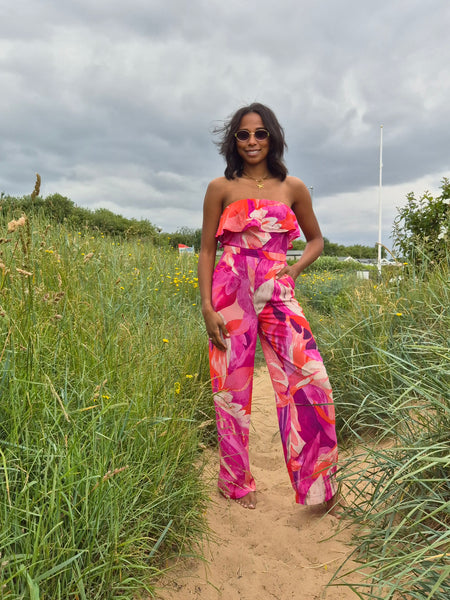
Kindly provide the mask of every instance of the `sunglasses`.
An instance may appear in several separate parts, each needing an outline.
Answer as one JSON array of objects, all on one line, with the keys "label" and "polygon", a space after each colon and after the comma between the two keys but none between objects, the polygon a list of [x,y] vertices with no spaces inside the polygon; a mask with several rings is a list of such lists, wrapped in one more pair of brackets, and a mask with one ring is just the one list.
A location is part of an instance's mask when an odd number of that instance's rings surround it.
[{"label": "sunglasses", "polygon": [[249,140],[252,134],[254,135],[256,141],[264,141],[269,137],[270,133],[265,129],[260,128],[253,132],[243,129],[238,131],[234,134],[236,139],[240,142],[245,142]]}]

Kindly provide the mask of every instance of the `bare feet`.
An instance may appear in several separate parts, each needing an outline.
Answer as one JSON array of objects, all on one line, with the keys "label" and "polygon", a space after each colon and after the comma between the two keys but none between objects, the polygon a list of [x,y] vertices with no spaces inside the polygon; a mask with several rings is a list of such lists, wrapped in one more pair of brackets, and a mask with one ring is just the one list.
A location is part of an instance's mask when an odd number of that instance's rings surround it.
[{"label": "bare feet", "polygon": [[326,513],[340,520],[345,514],[346,509],[347,505],[345,501],[342,497],[338,491],[331,499],[326,502]]},{"label": "bare feet", "polygon": [[254,492],[249,492],[249,493],[242,497],[238,498],[235,499],[236,502],[244,508],[249,509],[255,509],[256,505],[256,493]]}]

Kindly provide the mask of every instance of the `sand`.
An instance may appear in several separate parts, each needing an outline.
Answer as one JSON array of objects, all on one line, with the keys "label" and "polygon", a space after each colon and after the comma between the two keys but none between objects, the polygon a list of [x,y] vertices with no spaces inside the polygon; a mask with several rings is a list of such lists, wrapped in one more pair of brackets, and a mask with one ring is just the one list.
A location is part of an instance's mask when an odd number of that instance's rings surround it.
[{"label": "sand", "polygon": [[216,483],[218,462],[217,454],[212,451],[206,471],[212,499],[207,514],[208,521],[212,534],[211,539],[205,542],[200,550],[206,560],[185,559],[174,566],[161,583],[158,598],[162,600],[306,600],[355,600],[356,595],[347,587],[326,587],[332,574],[350,552],[351,531],[348,526],[342,527],[334,516],[324,515],[323,507],[304,507],[296,504],[285,465],[277,425],[274,395],[267,369],[263,368],[256,373],[254,385],[250,454],[252,469],[257,485],[257,505],[255,510],[244,509],[235,502],[224,499],[217,491]]}]

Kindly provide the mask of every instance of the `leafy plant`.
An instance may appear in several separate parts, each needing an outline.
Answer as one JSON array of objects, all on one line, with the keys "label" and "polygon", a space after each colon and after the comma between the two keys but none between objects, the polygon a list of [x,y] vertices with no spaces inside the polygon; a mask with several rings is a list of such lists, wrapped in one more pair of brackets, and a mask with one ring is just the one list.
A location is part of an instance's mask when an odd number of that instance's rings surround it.
[{"label": "leafy plant", "polygon": [[130,237],[142,237],[155,242],[159,241],[159,231],[149,220],[128,219],[109,210],[101,208],[93,211],[86,208],[76,206],[73,201],[68,198],[56,193],[43,198],[38,195],[39,189],[38,185],[31,195],[18,198],[10,196],[2,196],[0,209],[6,219],[14,219],[24,211],[29,217],[42,217],[55,223],[66,224],[81,229],[92,231],[99,231],[106,234]]},{"label": "leafy plant", "polygon": [[195,251],[200,251],[201,233],[201,229],[195,229],[185,226],[177,229],[176,233],[165,233],[161,236],[166,238],[170,246],[176,249],[178,248],[178,244],[184,244],[188,246],[194,247]]},{"label": "leafy plant", "polygon": [[413,263],[430,262],[439,262],[447,258],[447,254],[450,235],[450,182],[448,178],[443,178],[441,188],[443,193],[434,199],[427,191],[417,200],[413,192],[407,194],[407,204],[403,207],[398,209],[398,215],[394,223],[394,230],[393,234],[395,246],[403,257]]}]

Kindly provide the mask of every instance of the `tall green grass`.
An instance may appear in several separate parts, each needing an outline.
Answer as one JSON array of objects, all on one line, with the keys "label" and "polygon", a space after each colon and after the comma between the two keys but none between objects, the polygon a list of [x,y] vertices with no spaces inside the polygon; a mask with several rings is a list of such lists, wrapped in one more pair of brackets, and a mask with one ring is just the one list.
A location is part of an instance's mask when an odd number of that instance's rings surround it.
[{"label": "tall green grass", "polygon": [[352,572],[343,564],[333,579],[333,583],[352,587],[360,598],[385,600],[390,599],[444,600],[450,597],[450,562],[449,558],[450,494],[449,474],[450,470],[450,395],[449,308],[450,292],[448,264],[443,263],[428,271],[409,268],[400,276],[388,272],[380,284],[369,283],[352,291],[353,304],[345,310],[336,309],[330,319],[322,319],[319,339],[336,396],[340,436],[360,444],[360,452],[343,461],[340,467],[340,478],[351,502],[348,513],[357,526],[355,538],[356,549],[352,556],[363,563],[357,570],[366,575],[361,584],[352,583]]},{"label": "tall green grass", "polygon": [[367,281],[346,291],[347,301],[343,303],[343,308],[335,307],[330,318],[321,318],[320,324],[313,312],[312,318],[320,337],[320,346],[325,359],[336,396],[339,400],[339,428],[342,435],[347,437],[358,436],[365,432],[377,430],[384,436],[392,423],[397,423],[398,417],[396,413],[400,407],[407,407],[417,398],[441,398],[448,385],[448,362],[449,318],[448,309],[450,298],[447,266],[443,265],[422,277],[416,273],[397,273],[387,272],[384,280],[378,283]]},{"label": "tall green grass", "polygon": [[[196,540],[205,533],[206,492],[201,483],[201,447],[210,437],[213,418],[204,330],[198,304],[196,260],[136,239],[131,241],[52,224],[36,215],[7,234],[8,215],[0,219],[0,596],[6,599],[71,598],[101,599],[138,597],[145,589],[150,593],[168,557],[193,550]],[[420,270],[386,271],[382,281],[356,281],[353,277],[324,271],[309,273],[297,282],[335,390],[340,439],[361,449],[340,464],[340,478],[350,500],[349,515],[356,525],[354,557],[366,579],[357,585],[344,562],[331,583],[350,586],[363,599],[442,600],[449,598],[449,527],[450,521],[449,454],[449,281],[448,264]]]},{"label": "tall green grass", "polygon": [[157,248],[141,240],[127,241],[53,225],[36,217],[16,226],[16,231],[7,232],[8,216],[0,224],[0,452],[0,577],[2,598],[61,598],[97,599],[128,598],[146,588],[151,593],[153,578],[160,573],[168,556],[190,551],[204,531],[205,492],[200,479],[201,459],[199,451],[212,416],[208,379],[207,346],[199,311],[195,259]]}]

